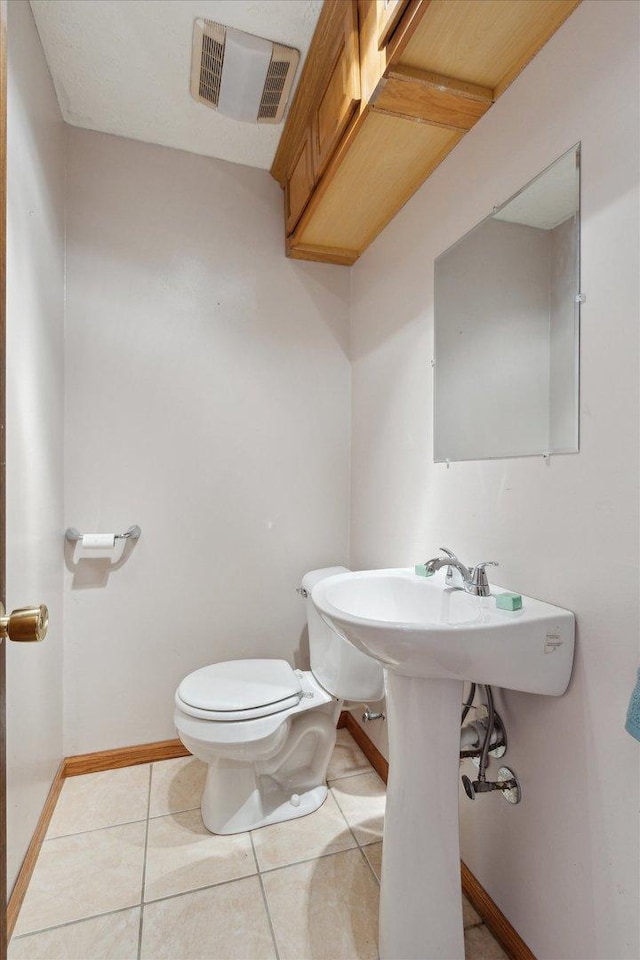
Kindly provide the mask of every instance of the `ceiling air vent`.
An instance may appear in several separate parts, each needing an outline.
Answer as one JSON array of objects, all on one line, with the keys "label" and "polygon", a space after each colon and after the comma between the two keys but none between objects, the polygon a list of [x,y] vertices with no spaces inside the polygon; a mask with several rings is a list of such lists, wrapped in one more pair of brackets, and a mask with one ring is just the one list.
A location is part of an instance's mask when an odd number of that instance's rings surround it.
[{"label": "ceiling air vent", "polygon": [[191,92],[194,99],[232,118],[253,123],[278,123],[282,120],[299,60],[299,51],[212,21],[198,18],[194,23]]},{"label": "ceiling air vent", "polygon": [[201,41],[201,51],[199,68],[197,77],[198,91],[198,98],[217,108],[219,99],[225,43],[225,28],[217,24],[211,23],[212,31],[202,34]]}]

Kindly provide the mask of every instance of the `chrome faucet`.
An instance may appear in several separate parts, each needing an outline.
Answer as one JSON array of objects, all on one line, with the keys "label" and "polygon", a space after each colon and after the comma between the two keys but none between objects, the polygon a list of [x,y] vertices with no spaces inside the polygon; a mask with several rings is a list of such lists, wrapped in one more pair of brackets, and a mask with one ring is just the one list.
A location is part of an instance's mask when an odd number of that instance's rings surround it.
[{"label": "chrome faucet", "polygon": [[490,596],[490,587],[485,568],[489,566],[499,566],[497,562],[488,561],[479,563],[474,568],[469,568],[460,561],[452,551],[444,547],[439,547],[445,555],[426,561],[425,566],[427,573],[434,573],[443,567],[448,567],[446,578],[446,586],[455,589],[462,589],[473,596],[484,597]]}]

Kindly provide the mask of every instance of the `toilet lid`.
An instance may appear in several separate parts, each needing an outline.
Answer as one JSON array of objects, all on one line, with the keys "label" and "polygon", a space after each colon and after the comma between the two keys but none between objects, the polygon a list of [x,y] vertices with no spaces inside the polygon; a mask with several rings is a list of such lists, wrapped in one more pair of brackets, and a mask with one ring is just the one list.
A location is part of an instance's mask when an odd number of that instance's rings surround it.
[{"label": "toilet lid", "polygon": [[185,677],[176,694],[186,705],[200,710],[218,713],[235,713],[269,707],[273,710],[294,704],[303,696],[300,680],[285,660],[258,660],[251,659],[220,662],[200,669]]}]

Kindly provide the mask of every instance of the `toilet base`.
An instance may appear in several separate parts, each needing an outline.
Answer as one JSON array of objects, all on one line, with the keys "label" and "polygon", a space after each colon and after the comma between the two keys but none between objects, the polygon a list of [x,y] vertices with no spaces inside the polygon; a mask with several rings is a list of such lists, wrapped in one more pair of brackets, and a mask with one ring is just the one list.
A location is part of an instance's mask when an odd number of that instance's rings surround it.
[{"label": "toilet base", "polygon": [[215,756],[210,760],[201,804],[202,818],[207,829],[216,834],[234,834],[309,814],[320,807],[327,795],[326,772],[335,741],[337,705],[329,705],[301,713],[282,724],[277,735],[264,741],[266,751],[271,743],[270,755],[258,757],[252,761],[225,754]]},{"label": "toilet base", "polygon": [[284,791],[280,790],[280,798],[273,792],[270,798],[269,813],[264,813],[264,794],[253,793],[242,807],[226,822],[221,822],[218,805],[207,801],[207,791],[203,796],[201,807],[202,818],[205,826],[213,834],[228,835],[246,831],[308,815],[321,807],[328,794],[328,787],[323,784],[299,794],[285,795]]},{"label": "toilet base", "polygon": [[318,809],[327,797],[326,775],[336,738],[336,725],[342,704],[321,688],[310,675],[302,674],[305,695],[296,706],[281,713],[254,720],[232,722],[212,721],[189,716],[177,708],[175,715],[176,728],[183,743],[192,754],[207,764],[207,775],[201,803],[202,818],[206,828],[214,834],[229,835],[308,815]]}]

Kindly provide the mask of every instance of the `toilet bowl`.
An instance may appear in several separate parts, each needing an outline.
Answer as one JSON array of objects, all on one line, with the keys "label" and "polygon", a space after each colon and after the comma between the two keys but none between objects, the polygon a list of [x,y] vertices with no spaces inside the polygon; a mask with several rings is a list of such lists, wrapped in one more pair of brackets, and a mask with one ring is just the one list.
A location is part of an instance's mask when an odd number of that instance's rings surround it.
[{"label": "toilet bowl", "polygon": [[209,766],[201,804],[203,822],[209,831],[219,834],[231,834],[306,815],[317,809],[327,797],[326,772],[336,738],[336,723],[345,701],[372,702],[382,698],[384,691],[382,666],[359,651],[322,621],[310,599],[311,588],[323,578],[347,571],[344,567],[331,567],[305,574],[300,591],[306,597],[311,671],[295,670],[282,659],[251,659],[218,662],[189,674],[176,690],[174,721],[179,737],[190,752]]}]

